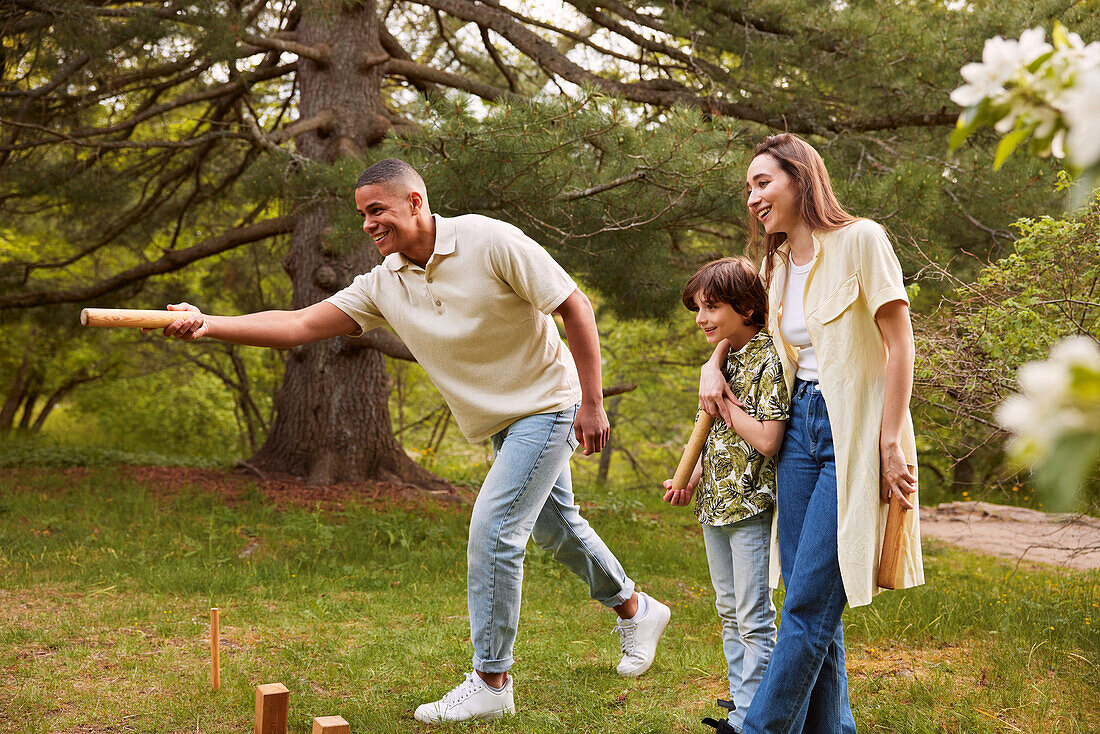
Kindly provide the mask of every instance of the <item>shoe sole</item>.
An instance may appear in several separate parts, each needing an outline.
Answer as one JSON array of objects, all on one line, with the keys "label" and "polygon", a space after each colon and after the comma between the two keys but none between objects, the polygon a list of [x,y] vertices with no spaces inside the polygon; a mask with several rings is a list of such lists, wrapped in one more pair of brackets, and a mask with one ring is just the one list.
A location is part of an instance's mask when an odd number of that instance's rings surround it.
[{"label": "shoe sole", "polygon": [[429,724],[440,724],[461,723],[465,721],[483,721],[496,720],[502,718],[507,715],[512,715],[515,713],[514,708],[510,710],[503,709],[499,711],[487,713],[471,717],[468,719],[459,720],[425,718],[421,718],[418,714],[414,713],[414,719],[419,722]]},{"label": "shoe sole", "polygon": [[634,671],[619,673],[621,677],[639,677],[650,669],[656,657],[656,651],[665,630],[671,618],[671,611],[666,605],[661,606],[667,611],[667,615],[661,625],[654,651],[654,657],[647,665]]}]

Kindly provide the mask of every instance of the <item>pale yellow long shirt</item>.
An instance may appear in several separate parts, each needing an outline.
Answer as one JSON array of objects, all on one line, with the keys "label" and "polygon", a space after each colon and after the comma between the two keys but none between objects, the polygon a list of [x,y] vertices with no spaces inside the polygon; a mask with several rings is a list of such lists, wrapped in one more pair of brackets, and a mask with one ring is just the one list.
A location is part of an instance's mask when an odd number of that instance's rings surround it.
[{"label": "pale yellow long shirt", "polygon": [[[880,433],[885,395],[886,350],[874,316],[881,306],[896,299],[908,303],[900,264],[882,227],[871,220],[859,220],[837,230],[813,233],[814,253],[804,292],[804,311],[810,339],[817,356],[820,388],[828,410],[835,451],[838,497],[838,554],[840,569],[849,606],[867,605],[879,590],[876,581],[888,507],[880,501]],[[780,326],[782,301],[787,279],[788,244],[778,248],[785,257],[777,257],[769,288],[769,330],[782,361],[790,395],[797,365],[797,352],[783,341]],[[906,512],[905,542],[899,567],[899,589],[924,583],[917,511]],[[913,423],[907,410],[899,439],[906,463],[915,468],[917,460]],[[778,543],[772,542],[771,586],[778,586],[780,571]],[[919,494],[915,492],[909,497],[916,508]]]}]

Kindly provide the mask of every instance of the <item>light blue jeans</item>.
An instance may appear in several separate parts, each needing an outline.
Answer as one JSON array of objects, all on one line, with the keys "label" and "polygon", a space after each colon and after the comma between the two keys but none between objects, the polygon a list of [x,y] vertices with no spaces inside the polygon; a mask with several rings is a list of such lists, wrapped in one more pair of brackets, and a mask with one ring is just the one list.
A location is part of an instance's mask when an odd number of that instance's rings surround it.
[{"label": "light blue jeans", "polygon": [[592,598],[611,608],[631,599],[635,587],[612,552],[579,513],[571,487],[569,457],[577,446],[572,427],[577,412],[577,406],[557,413],[538,414],[518,419],[491,438],[496,456],[472,509],[468,548],[468,597],[474,670],[489,673],[507,672],[513,664],[513,648],[519,620],[525,550],[529,538],[587,583]]},{"label": "light blue jeans", "polygon": [[716,594],[716,608],[722,623],[723,649],[728,666],[730,698],[737,708],[728,715],[729,723],[739,731],[762,679],[776,641],[775,611],[769,585],[770,534],[773,511],[768,510],[732,524],[722,526],[702,525],[703,534],[711,580]]},{"label": "light blue jeans", "polygon": [[778,536],[782,574],[786,591],[778,637],[766,674],[744,722],[743,734],[855,734],[856,727],[849,703],[842,624],[846,598],[838,561],[837,479],[831,426],[824,399],[815,382],[796,381],[790,419],[778,460]]}]

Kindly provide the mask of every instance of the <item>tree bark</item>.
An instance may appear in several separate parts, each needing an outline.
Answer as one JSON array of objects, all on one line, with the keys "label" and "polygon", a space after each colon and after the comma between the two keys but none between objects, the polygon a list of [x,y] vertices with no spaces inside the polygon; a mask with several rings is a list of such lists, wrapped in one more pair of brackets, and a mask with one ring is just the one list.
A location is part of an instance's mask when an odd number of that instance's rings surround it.
[{"label": "tree bark", "polygon": [[[404,452],[393,435],[388,400],[390,390],[381,352],[353,347],[346,336],[290,349],[282,385],[275,397],[275,416],[267,441],[250,462],[262,470],[302,475],[315,485],[377,478],[437,486],[443,482],[414,463]],[[381,111],[381,68],[359,68],[358,61],[365,55],[382,56],[375,1],[367,0],[330,14],[307,5],[298,28],[298,41],[314,48],[324,44],[332,50],[324,66],[308,58],[299,59],[300,119],[308,119],[330,110],[331,124],[301,134],[295,141],[300,156],[327,164],[345,155],[358,154],[382,137],[389,126]],[[325,246],[325,234],[334,206],[352,206],[352,181],[348,182],[347,200],[314,204],[297,216],[285,265],[293,286],[292,309],[315,304],[381,260],[369,239],[349,252],[337,252]]]},{"label": "tree bark", "polygon": [[37,330],[32,334],[23,356],[22,362],[8,391],[6,399],[0,411],[0,435],[8,433],[14,428],[14,419],[20,405],[24,401],[26,387],[31,374],[31,364],[34,348],[37,342]]}]

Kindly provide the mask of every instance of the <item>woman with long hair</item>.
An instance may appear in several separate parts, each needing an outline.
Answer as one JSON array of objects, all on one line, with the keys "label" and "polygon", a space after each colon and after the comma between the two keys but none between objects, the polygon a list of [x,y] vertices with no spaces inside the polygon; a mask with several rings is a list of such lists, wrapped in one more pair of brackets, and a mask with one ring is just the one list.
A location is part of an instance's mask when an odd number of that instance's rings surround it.
[{"label": "woman with long hair", "polygon": [[[769,136],[754,150],[746,178],[751,243],[762,251],[762,273],[769,296],[769,328],[782,359],[792,404],[791,416],[777,464],[778,492],[772,565],[773,587],[781,570],[786,590],[777,644],[744,723],[743,734],[856,731],[848,697],[842,622],[843,607],[866,605],[879,590],[875,581],[890,496],[911,509],[917,500],[916,448],[909,408],[913,376],[914,342],[901,268],[883,226],[847,213],[836,200],[825,164],[816,150],[795,134]],[[717,416],[727,411],[726,399],[735,399],[717,367],[729,347],[721,344],[701,375],[700,396],[704,411]],[[898,587],[924,583],[916,515],[908,512]]]}]

